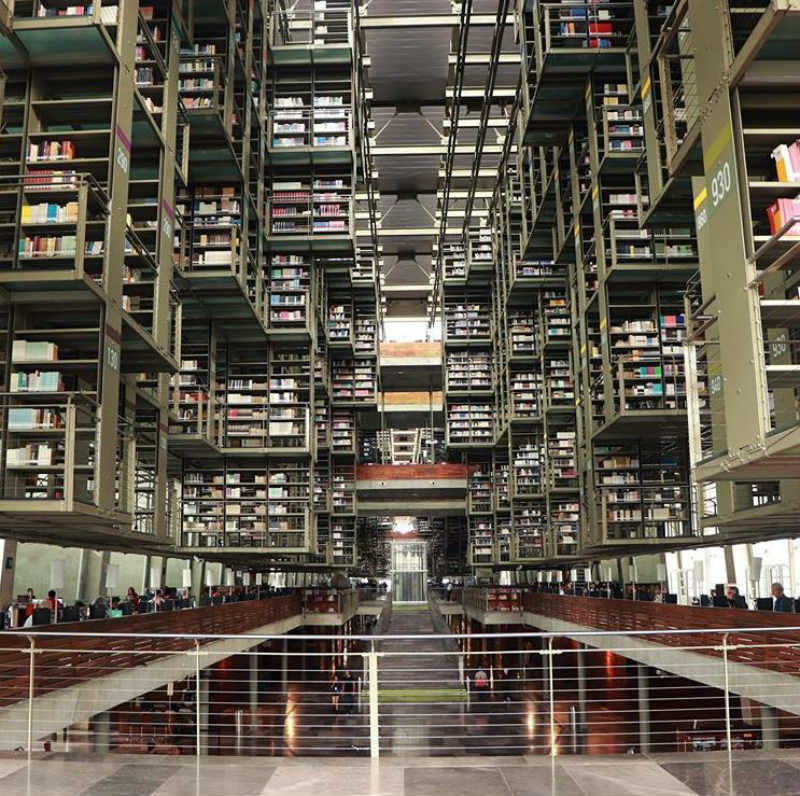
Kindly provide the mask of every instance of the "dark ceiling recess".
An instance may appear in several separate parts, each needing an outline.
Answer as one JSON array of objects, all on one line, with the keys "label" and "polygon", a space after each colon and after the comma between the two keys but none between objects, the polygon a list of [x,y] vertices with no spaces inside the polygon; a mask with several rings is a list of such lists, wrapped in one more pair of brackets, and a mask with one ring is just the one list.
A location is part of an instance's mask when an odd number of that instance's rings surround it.
[{"label": "dark ceiling recess", "polygon": [[[364,19],[391,17],[403,20],[402,26],[367,28],[367,50],[371,60],[369,78],[373,93],[372,115],[375,139],[374,163],[379,175],[383,259],[387,285],[418,285],[426,282],[431,268],[438,192],[442,187],[439,175],[450,129],[444,127],[446,94],[455,78],[448,60],[458,38],[458,24],[450,26],[425,26],[425,16],[450,14],[457,23],[462,3],[448,0],[370,0],[362,5]],[[468,52],[472,55],[490,53],[495,24],[470,24]],[[464,71],[464,88],[483,90],[487,77],[488,63],[469,64]],[[461,119],[480,119],[483,103],[483,95],[463,99]],[[496,85],[516,87],[518,65],[499,64]],[[472,0],[472,13],[494,17],[498,10],[498,0]],[[457,144],[472,147],[479,135],[475,127],[460,127]],[[512,26],[507,26],[503,38],[502,52],[518,52]],[[456,169],[471,169],[473,157],[468,153],[458,153],[452,162]],[[498,157],[484,153],[482,166],[496,166]],[[497,143],[497,129],[487,131],[486,144]],[[458,192],[466,189],[466,180],[452,186]],[[500,115],[499,103],[495,103],[492,116]],[[449,205],[453,208],[463,208],[464,200]],[[451,226],[459,226],[462,218],[456,218]],[[425,314],[424,302],[419,309],[420,316]],[[419,152],[420,147],[433,148]]]}]

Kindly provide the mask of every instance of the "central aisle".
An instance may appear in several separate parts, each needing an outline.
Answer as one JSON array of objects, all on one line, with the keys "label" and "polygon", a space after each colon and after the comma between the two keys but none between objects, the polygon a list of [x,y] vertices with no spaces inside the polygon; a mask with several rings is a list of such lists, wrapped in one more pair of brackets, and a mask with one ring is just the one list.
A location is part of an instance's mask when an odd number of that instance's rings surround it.
[{"label": "central aisle", "polygon": [[[411,693],[429,690],[460,689],[458,659],[454,641],[446,636],[437,634],[429,607],[424,604],[418,606],[404,605],[394,606],[386,634],[397,638],[381,641],[376,650],[387,654],[379,659],[379,684],[382,691],[406,690]],[[418,639],[401,637],[426,635],[439,637]]]}]

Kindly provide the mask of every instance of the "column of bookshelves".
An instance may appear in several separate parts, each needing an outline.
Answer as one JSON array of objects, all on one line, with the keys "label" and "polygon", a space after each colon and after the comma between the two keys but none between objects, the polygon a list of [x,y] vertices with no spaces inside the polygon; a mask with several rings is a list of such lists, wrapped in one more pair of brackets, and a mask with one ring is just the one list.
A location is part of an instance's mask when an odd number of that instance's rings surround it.
[{"label": "column of bookshelves", "polygon": [[267,291],[267,324],[270,331],[280,333],[287,333],[295,336],[304,333],[310,336],[315,330],[316,319],[313,318],[311,277],[312,265],[308,256],[303,254],[273,252],[270,257],[269,278],[266,285]]},{"label": "column of bookshelves", "polygon": [[332,434],[330,463],[331,483],[330,520],[330,546],[333,565],[350,566],[355,562],[355,538],[357,519],[357,505],[355,489],[355,480],[357,445],[356,410],[351,407],[339,407],[334,404],[332,406]]},{"label": "column of bookshelves", "polygon": [[3,129],[0,133],[0,175],[2,190],[0,194],[0,267],[3,271],[11,269],[18,249],[18,221],[22,199],[22,194],[17,184],[19,175],[23,173],[27,139],[26,135],[30,107],[29,96],[31,84],[28,71],[21,70],[9,70],[6,74],[5,95],[3,99],[2,112]]},{"label": "column of bookshelves", "polygon": [[474,567],[493,563],[494,557],[494,497],[492,479],[493,472],[491,454],[481,456],[467,454],[466,463],[468,471],[468,490],[467,513],[470,550],[470,562]]},{"label": "column of bookshelves", "polygon": [[269,447],[278,450],[313,453],[316,439],[312,425],[312,410],[314,394],[314,377],[311,346],[279,347],[273,345],[270,350],[269,435]]},{"label": "column of bookshelves", "polygon": [[443,307],[443,333],[445,357],[445,392],[447,404],[447,446],[452,447],[489,446],[494,445],[495,425],[495,403],[492,364],[490,353],[492,342],[492,309],[490,289],[449,287],[445,288]]},{"label": "column of bookshelves", "polygon": [[[122,39],[120,29],[136,30],[138,9],[129,3],[104,10],[101,22],[115,50],[110,65],[76,64],[74,54],[83,33],[92,23],[84,6],[60,9],[69,20],[34,15],[31,6],[18,6],[14,12],[52,37],[47,66],[37,66],[26,73],[27,88],[22,87],[22,73],[11,74],[4,132],[4,174],[15,163],[16,184],[2,186],[6,210],[1,281],[38,283],[26,289],[30,319],[37,316],[37,292],[41,292],[42,324],[31,328],[29,338],[41,332],[48,336],[59,326],[74,338],[72,343],[52,342],[58,359],[70,359],[70,364],[45,372],[43,382],[35,371],[27,373],[29,361],[21,362],[12,390],[22,393],[13,400],[26,415],[44,410],[41,392],[73,392],[88,377],[87,399],[75,398],[81,405],[76,418],[71,399],[51,396],[48,424],[64,422],[63,430],[41,444],[41,456],[27,458],[32,463],[48,459],[49,474],[42,479],[44,491],[34,488],[38,496],[64,502],[67,511],[60,515],[66,527],[82,503],[92,504],[109,513],[110,523],[126,530],[133,528],[135,458],[133,417],[120,415],[122,370],[134,371],[135,343],[128,348],[128,330],[139,331],[130,314],[123,325],[125,297],[121,264],[139,256],[128,249],[126,215],[132,144],[143,145],[132,119],[135,105],[143,105],[136,83],[136,38]],[[74,343],[78,327],[102,329],[89,335],[93,342]],[[81,362],[70,350],[92,351],[91,362]],[[104,412],[98,413],[90,402],[102,400]],[[35,487],[32,469],[25,480]],[[31,390],[41,394],[35,397],[22,397]],[[58,291],[59,302],[52,302],[54,291]],[[62,486],[50,489],[61,478]]]},{"label": "column of bookshelves", "polygon": [[218,432],[220,428],[216,398],[217,392],[216,369],[216,336],[212,323],[195,323],[183,322],[181,330],[181,347],[180,370],[173,378],[170,407],[171,416],[169,433],[176,438],[194,438],[211,446],[222,445]]},{"label": "column of bookshelves", "polygon": [[315,549],[313,542],[312,510],[314,493],[313,472],[310,459],[285,459],[270,458],[268,483],[269,489],[268,515],[269,519],[269,533],[268,546],[296,552],[309,552]]}]

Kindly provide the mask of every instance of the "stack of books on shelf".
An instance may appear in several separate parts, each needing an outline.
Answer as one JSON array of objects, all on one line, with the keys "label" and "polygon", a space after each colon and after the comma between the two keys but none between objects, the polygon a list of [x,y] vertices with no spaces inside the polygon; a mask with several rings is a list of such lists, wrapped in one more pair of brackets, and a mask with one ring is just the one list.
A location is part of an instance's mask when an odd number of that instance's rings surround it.
[{"label": "stack of books on shelf", "polygon": [[355,453],[355,443],[356,431],[355,416],[353,410],[334,409],[332,413],[332,451],[336,453]]},{"label": "stack of books on shelf", "polygon": [[492,389],[491,360],[489,353],[477,352],[456,352],[447,352],[447,392],[456,392],[488,391]]},{"label": "stack of books on shelf", "polygon": [[78,221],[78,202],[68,202],[64,204],[52,203],[39,203],[32,205],[27,204],[22,206],[21,217],[21,224],[25,224],[74,223]]},{"label": "stack of books on shelf", "polygon": [[490,341],[490,307],[485,304],[471,302],[467,303],[457,301],[452,303],[446,301],[445,312],[447,340],[457,342],[461,340],[467,341],[476,339]]},{"label": "stack of books on shelf", "polygon": [[549,431],[547,444],[550,479],[552,488],[560,489],[569,488],[577,488],[578,483],[577,460],[577,445],[576,432],[571,430],[560,430],[553,433]]},{"label": "stack of books on shelf", "polygon": [[493,406],[487,403],[477,403],[469,404],[460,403],[447,405],[447,419],[450,444],[492,444],[494,436],[494,415]]},{"label": "stack of books on shelf", "polygon": [[522,497],[538,495],[542,493],[542,469],[543,447],[542,441],[534,438],[524,438],[520,440],[515,440],[513,451],[513,465],[515,492],[515,497]]},{"label": "stack of books on shelf", "polygon": [[377,319],[374,314],[374,309],[370,310],[372,314],[367,315],[363,314],[365,308],[357,308],[357,313],[355,323],[354,351],[356,355],[362,355],[375,354],[377,347]]},{"label": "stack of books on shelf", "polygon": [[57,343],[46,341],[32,341],[21,339],[15,339],[12,344],[12,362],[17,363],[47,361],[55,361],[59,360],[58,347]]},{"label": "stack of books on shelf", "polygon": [[516,371],[509,374],[513,418],[531,418],[541,415],[542,377],[538,371]]},{"label": "stack of books on shelf", "polygon": [[64,392],[64,385],[61,373],[56,371],[37,371],[30,372],[16,371],[11,373],[10,380],[10,388],[11,392]]},{"label": "stack of books on shelf", "polygon": [[350,344],[353,336],[352,315],[352,305],[349,303],[335,303],[328,306],[328,340],[331,345],[342,344]]}]

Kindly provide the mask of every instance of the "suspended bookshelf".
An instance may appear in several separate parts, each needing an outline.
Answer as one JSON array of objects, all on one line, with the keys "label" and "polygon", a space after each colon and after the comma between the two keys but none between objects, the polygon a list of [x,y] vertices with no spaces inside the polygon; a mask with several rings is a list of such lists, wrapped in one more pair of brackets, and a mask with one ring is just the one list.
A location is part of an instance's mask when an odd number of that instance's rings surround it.
[{"label": "suspended bookshelf", "polygon": [[536,497],[544,493],[543,477],[544,459],[544,439],[542,433],[533,431],[527,432],[516,431],[512,429],[510,440],[511,471],[512,475],[511,494],[513,498],[525,498]]},{"label": "suspended bookshelf", "polygon": [[492,360],[489,352],[465,351],[451,351],[446,352],[446,392],[450,395],[468,395],[472,394],[487,395],[491,393],[493,388],[492,369]]},{"label": "suspended bookshelf", "polygon": [[467,446],[472,445],[489,446],[494,443],[494,406],[491,402],[447,403],[447,446]]},{"label": "suspended bookshelf", "polygon": [[331,379],[332,401],[334,405],[343,403],[348,404],[368,405],[377,403],[377,370],[375,362],[364,359],[333,359],[331,367]]},{"label": "suspended bookshelf", "polygon": [[339,459],[334,459],[331,464],[331,513],[335,515],[356,513],[355,474],[355,462]]}]

